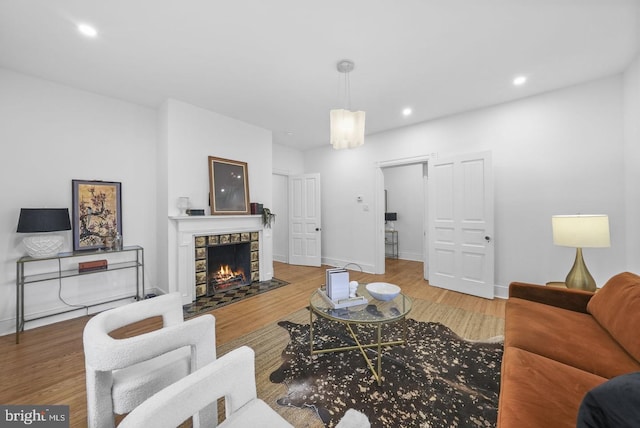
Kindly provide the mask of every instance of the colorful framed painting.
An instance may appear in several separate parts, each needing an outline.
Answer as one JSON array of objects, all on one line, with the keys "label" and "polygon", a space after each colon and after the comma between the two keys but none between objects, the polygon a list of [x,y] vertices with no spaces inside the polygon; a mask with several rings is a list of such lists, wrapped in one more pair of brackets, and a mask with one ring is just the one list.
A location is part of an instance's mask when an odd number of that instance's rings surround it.
[{"label": "colorful framed painting", "polygon": [[96,181],[78,180],[73,179],[72,184],[73,211],[72,215],[73,227],[73,251],[105,249],[105,239],[113,237],[118,233],[122,237],[122,221],[121,182]]},{"label": "colorful framed painting", "polygon": [[214,157],[209,156],[210,201],[211,211],[211,215],[227,214],[231,215],[250,214],[249,192],[248,181],[248,172],[247,163]]}]

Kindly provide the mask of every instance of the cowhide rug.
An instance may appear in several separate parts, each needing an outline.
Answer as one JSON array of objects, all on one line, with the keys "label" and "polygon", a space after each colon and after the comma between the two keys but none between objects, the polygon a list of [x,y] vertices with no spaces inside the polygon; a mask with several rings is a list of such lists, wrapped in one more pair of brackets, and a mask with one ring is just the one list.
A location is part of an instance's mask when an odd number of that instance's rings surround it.
[{"label": "cowhide rug", "polygon": [[[440,323],[423,322],[407,319],[407,341],[405,345],[384,348],[382,364],[383,385],[378,385],[359,350],[310,356],[309,337],[309,325],[283,321],[278,324],[288,330],[291,339],[282,354],[283,365],[271,374],[270,380],[275,383],[286,383],[289,393],[277,400],[279,405],[314,408],[326,426],[333,427],[349,408],[354,408],[368,415],[372,427],[492,427],[496,425],[501,361],[503,349],[501,342],[486,343],[465,340]],[[314,321],[314,350],[354,343],[344,326],[335,322],[322,319]],[[386,338],[401,337],[401,322],[384,327],[383,332]],[[360,326],[361,343],[372,343],[372,327]],[[368,349],[368,355],[375,362],[376,352]]]}]

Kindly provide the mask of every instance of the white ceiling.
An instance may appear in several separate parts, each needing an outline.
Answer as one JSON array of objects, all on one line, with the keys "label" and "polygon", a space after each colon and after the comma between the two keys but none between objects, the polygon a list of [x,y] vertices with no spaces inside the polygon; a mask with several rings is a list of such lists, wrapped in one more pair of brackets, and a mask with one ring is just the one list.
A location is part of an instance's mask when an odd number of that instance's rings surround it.
[{"label": "white ceiling", "polygon": [[[367,134],[527,96],[621,72],[637,54],[640,43],[638,30],[639,0],[387,0],[74,0],[0,0],[0,66],[154,108],[167,98],[174,98],[274,131],[274,142],[302,149],[328,144],[329,109],[343,106],[336,63],[344,57],[355,61],[355,70],[350,74],[352,108],[365,110]],[[79,35],[74,26],[81,21],[96,26],[99,36],[90,40]],[[513,87],[510,80],[522,73],[530,78],[524,87]],[[400,113],[406,105],[415,111],[408,119]]]}]

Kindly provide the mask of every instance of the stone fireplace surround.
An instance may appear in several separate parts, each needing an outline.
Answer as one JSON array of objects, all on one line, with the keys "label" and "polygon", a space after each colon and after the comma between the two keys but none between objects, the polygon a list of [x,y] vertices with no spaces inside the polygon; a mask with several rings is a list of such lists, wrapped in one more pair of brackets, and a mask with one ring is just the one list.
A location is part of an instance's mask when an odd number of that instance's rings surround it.
[{"label": "stone fireplace surround", "polygon": [[170,239],[169,248],[169,268],[170,278],[175,271],[175,283],[170,285],[170,290],[181,292],[183,299],[183,304],[191,304],[196,298],[196,270],[194,261],[195,247],[195,236],[201,236],[218,235],[223,234],[255,232],[259,233],[259,280],[264,282],[273,278],[273,254],[271,229],[263,228],[261,215],[220,215],[216,216],[175,216],[169,217],[174,228],[174,239]]}]

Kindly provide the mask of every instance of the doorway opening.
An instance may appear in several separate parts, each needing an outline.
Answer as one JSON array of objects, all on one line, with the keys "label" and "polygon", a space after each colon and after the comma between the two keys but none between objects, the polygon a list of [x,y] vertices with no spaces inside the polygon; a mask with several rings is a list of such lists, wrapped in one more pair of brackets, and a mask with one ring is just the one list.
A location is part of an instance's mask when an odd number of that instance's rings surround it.
[{"label": "doorway opening", "polygon": [[273,247],[273,260],[289,264],[289,232],[288,228],[289,222],[289,213],[288,180],[289,176],[288,173],[281,173],[273,172],[272,177],[272,204],[271,211],[277,215],[276,220],[272,225]]},{"label": "doorway opening", "polygon": [[379,220],[377,224],[382,225],[377,234],[376,261],[376,273],[386,273],[386,262],[390,257],[423,262],[425,279],[428,279],[428,250],[426,237],[427,213],[427,179],[426,174],[428,157],[412,158],[378,163],[378,179],[376,185],[376,192],[381,203],[378,210]]}]

